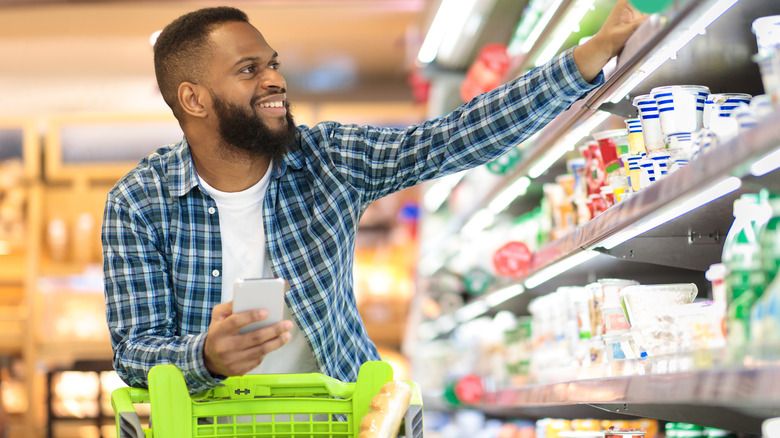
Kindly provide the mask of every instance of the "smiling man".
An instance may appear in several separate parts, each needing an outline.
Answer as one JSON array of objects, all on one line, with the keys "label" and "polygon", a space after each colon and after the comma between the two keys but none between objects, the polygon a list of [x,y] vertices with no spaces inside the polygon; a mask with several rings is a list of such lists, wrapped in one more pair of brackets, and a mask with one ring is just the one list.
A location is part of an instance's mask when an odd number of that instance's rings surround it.
[{"label": "smiling man", "polygon": [[[623,0],[619,0],[601,31],[588,42],[558,56],[548,64],[475,99],[445,116],[400,130],[324,122],[312,127],[294,125],[286,95],[286,82],[279,72],[278,55],[242,11],[227,7],[201,9],[178,18],[164,29],[154,46],[155,69],[160,90],[184,131],[183,141],[158,149],[118,182],[107,196],[102,233],[107,317],[114,353],[114,366],[124,381],[133,386],[147,386],[147,373],[155,364],[172,363],[181,369],[192,393],[219,385],[224,378],[249,372],[273,373],[320,372],[344,381],[354,381],[361,363],[379,358],[358,313],[353,293],[353,260],[357,227],[365,208],[376,199],[419,183],[486,163],[515,147],[604,80],[600,70],[618,51],[643,19]],[[284,321],[241,335],[239,328],[267,317],[266,310],[232,313],[233,282],[242,277],[279,277],[288,281]]]}]

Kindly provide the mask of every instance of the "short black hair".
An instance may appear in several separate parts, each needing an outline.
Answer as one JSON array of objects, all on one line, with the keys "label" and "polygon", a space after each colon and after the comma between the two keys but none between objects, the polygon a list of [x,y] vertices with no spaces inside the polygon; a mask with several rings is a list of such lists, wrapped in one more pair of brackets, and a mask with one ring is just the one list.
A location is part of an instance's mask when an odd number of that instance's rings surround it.
[{"label": "short black hair", "polygon": [[230,7],[213,7],[200,9],[181,16],[166,26],[159,35],[154,45],[154,65],[157,83],[164,100],[176,116],[180,116],[180,108],[178,102],[178,88],[181,83],[187,81],[197,83],[202,79],[204,62],[204,58],[211,46],[209,35],[218,25],[228,22],[249,22],[247,15],[241,10]]}]

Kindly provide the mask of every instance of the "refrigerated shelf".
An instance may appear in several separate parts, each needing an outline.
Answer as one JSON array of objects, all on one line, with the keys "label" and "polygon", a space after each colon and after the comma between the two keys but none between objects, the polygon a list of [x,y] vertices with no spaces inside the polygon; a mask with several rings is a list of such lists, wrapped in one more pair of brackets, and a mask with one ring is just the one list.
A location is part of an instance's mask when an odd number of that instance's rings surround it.
[{"label": "refrigerated shelf", "polygon": [[598,419],[600,410],[605,415],[611,413],[684,422],[748,433],[760,434],[762,421],[767,418],[780,416],[780,365],[768,365],[759,367],[688,371],[657,374],[609,377],[568,381],[557,383],[532,385],[489,393],[478,407],[483,412],[502,417],[537,416],[554,416],[568,410],[579,415],[591,415]]}]

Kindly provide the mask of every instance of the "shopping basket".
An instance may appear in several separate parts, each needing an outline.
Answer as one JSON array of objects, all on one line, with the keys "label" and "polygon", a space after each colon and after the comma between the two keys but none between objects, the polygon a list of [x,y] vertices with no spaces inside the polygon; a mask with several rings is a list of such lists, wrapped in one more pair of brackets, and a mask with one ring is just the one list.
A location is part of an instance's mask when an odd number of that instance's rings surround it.
[{"label": "shopping basket", "polygon": [[[369,410],[370,402],[384,384],[393,379],[393,371],[389,364],[381,361],[372,361],[361,365],[356,383],[346,383],[318,373],[294,374],[251,375],[227,378],[221,386],[190,396],[181,371],[173,365],[160,365],[153,367],[149,374],[149,390],[130,387],[118,388],[112,392],[111,401],[115,412],[118,437],[152,437],[163,438],[186,437],[325,437],[352,438],[358,436],[360,421]],[[422,438],[422,405],[419,387],[413,382],[407,381],[412,391],[412,398],[398,434],[407,438]],[[150,427],[143,426],[134,405],[148,403],[151,411]]]}]

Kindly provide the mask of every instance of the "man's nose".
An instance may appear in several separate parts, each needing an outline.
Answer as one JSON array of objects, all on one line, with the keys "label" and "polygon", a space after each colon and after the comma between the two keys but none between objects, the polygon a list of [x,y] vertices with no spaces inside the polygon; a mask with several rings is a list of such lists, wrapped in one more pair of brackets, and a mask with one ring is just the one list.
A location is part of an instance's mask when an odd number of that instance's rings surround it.
[{"label": "man's nose", "polygon": [[261,86],[265,89],[274,89],[286,92],[286,82],[283,76],[276,70],[268,69],[265,73],[262,79]]}]

